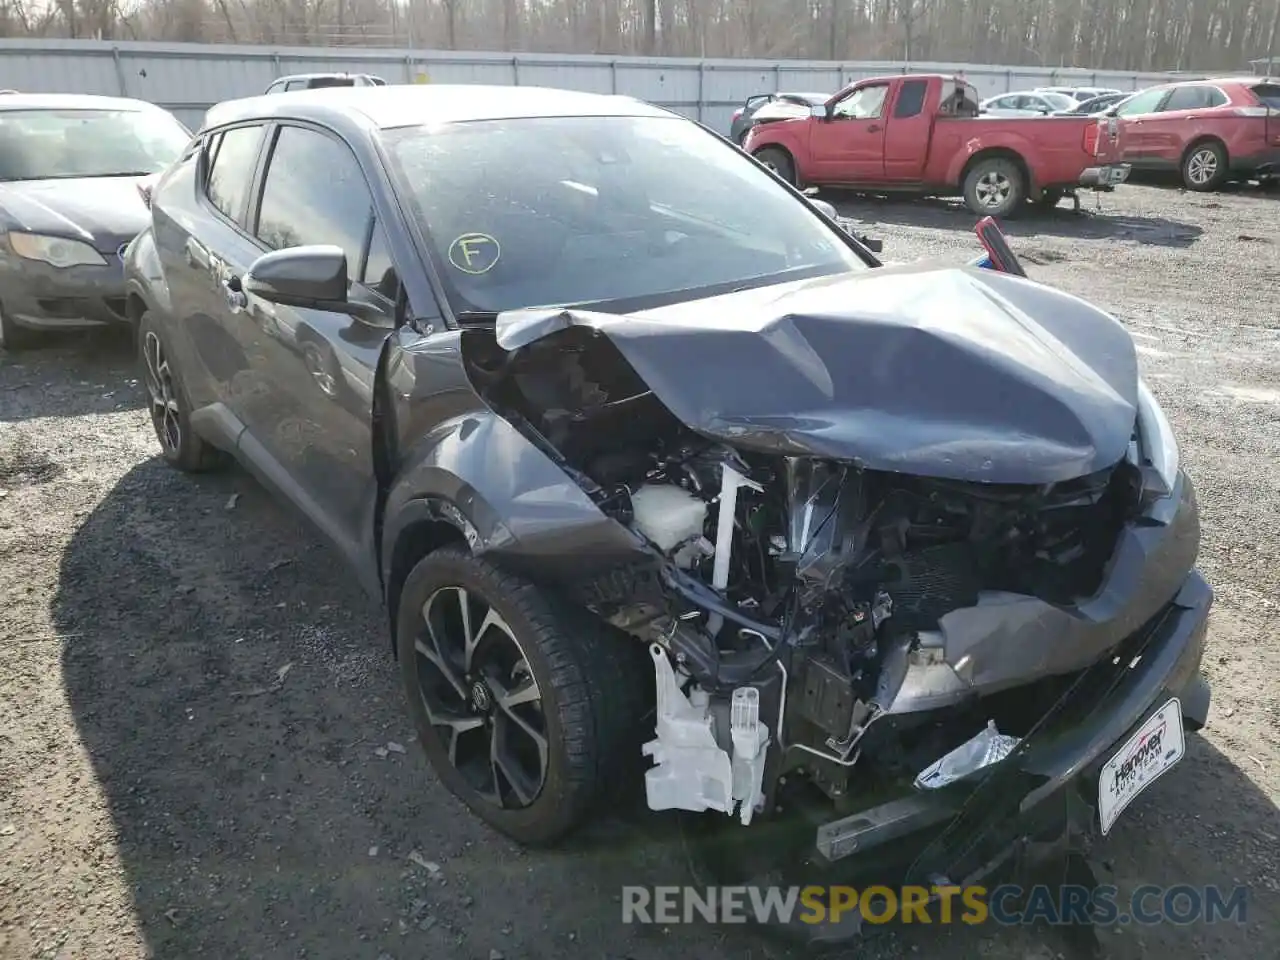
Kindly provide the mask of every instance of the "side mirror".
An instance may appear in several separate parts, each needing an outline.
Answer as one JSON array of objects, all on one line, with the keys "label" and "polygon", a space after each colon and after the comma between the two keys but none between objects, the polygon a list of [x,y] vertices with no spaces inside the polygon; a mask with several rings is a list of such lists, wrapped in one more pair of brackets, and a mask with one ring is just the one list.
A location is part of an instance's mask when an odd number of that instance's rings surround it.
[{"label": "side mirror", "polygon": [[827,104],[810,105],[810,116],[815,119],[824,120],[829,119],[831,115],[831,110]]},{"label": "side mirror", "polygon": [[342,249],[333,245],[306,245],[269,252],[258,258],[252,265],[241,281],[242,290],[247,295],[280,305],[344,313],[362,321],[389,326],[390,322],[382,311],[372,305],[348,300],[348,268],[346,256]]}]

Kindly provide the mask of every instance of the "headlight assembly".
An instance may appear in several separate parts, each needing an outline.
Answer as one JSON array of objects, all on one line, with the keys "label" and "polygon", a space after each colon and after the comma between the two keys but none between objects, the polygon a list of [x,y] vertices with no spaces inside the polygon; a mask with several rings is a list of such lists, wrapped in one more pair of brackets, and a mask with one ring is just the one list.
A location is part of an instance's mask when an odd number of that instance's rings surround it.
[{"label": "headlight assembly", "polygon": [[1179,468],[1179,448],[1171,426],[1165,414],[1145,383],[1140,380],[1138,387],[1138,464],[1149,476],[1152,472],[1163,486],[1162,495],[1167,495],[1173,491]]},{"label": "headlight assembly", "polygon": [[44,262],[58,268],[66,268],[74,266],[106,266],[106,261],[91,245],[77,240],[30,233],[13,231],[7,234],[9,244],[15,253],[22,258]]}]

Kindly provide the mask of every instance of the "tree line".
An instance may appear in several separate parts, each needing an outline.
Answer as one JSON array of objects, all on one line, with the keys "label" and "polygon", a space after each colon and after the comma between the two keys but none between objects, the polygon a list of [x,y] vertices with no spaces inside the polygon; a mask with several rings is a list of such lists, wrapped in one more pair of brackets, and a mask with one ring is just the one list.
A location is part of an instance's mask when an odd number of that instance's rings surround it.
[{"label": "tree line", "polygon": [[0,34],[9,37],[57,37],[295,45],[368,46],[632,55],[967,62],[1148,71],[1245,71],[1249,60],[1280,54],[1280,0],[0,0]]}]

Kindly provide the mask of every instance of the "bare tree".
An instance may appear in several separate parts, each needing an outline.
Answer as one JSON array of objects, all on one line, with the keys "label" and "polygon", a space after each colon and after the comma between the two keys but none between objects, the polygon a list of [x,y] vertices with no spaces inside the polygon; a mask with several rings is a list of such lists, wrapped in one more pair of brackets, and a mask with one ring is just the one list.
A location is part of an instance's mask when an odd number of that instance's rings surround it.
[{"label": "bare tree", "polygon": [[123,11],[118,0],[0,0],[0,36],[128,37],[137,39],[284,44],[347,45],[728,57],[788,57],[837,60],[876,59],[953,62],[993,62],[1111,69],[1240,71],[1249,59],[1280,55],[1280,0],[464,0],[178,0],[129,0]]}]

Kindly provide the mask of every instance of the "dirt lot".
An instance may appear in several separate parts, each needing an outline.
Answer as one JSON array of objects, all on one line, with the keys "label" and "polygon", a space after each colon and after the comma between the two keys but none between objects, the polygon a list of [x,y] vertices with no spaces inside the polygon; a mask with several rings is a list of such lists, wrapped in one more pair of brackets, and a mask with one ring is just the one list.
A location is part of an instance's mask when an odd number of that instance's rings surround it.
[{"label": "dirt lot", "polygon": [[[0,356],[0,958],[395,958],[760,958],[785,953],[739,929],[622,927],[620,885],[669,881],[681,857],[650,823],[609,822],[562,853],[523,853],[477,824],[436,783],[413,741],[379,615],[316,537],[240,472],[191,480],[164,467],[139,400],[132,357],[122,340],[77,337],[19,357]],[[1205,528],[1201,564],[1219,595],[1206,665],[1216,695],[1207,731],[1190,739],[1187,759],[1128,811],[1094,858],[1101,882],[1249,886],[1247,924],[1107,930],[1100,934],[1107,956],[1171,959],[1280,955],[1280,538],[1280,202],[1257,194],[1204,197],[1148,187],[1126,187],[1085,218],[1063,211],[1017,224],[1015,244],[1034,276],[1110,308],[1127,323],[1138,344],[1146,374],[1180,434],[1183,460],[1198,482]],[[1052,958],[1067,949],[1053,930],[883,929],[847,957]],[[949,205],[849,201],[844,208],[886,241],[886,257],[965,259],[975,254],[970,216]]]}]

